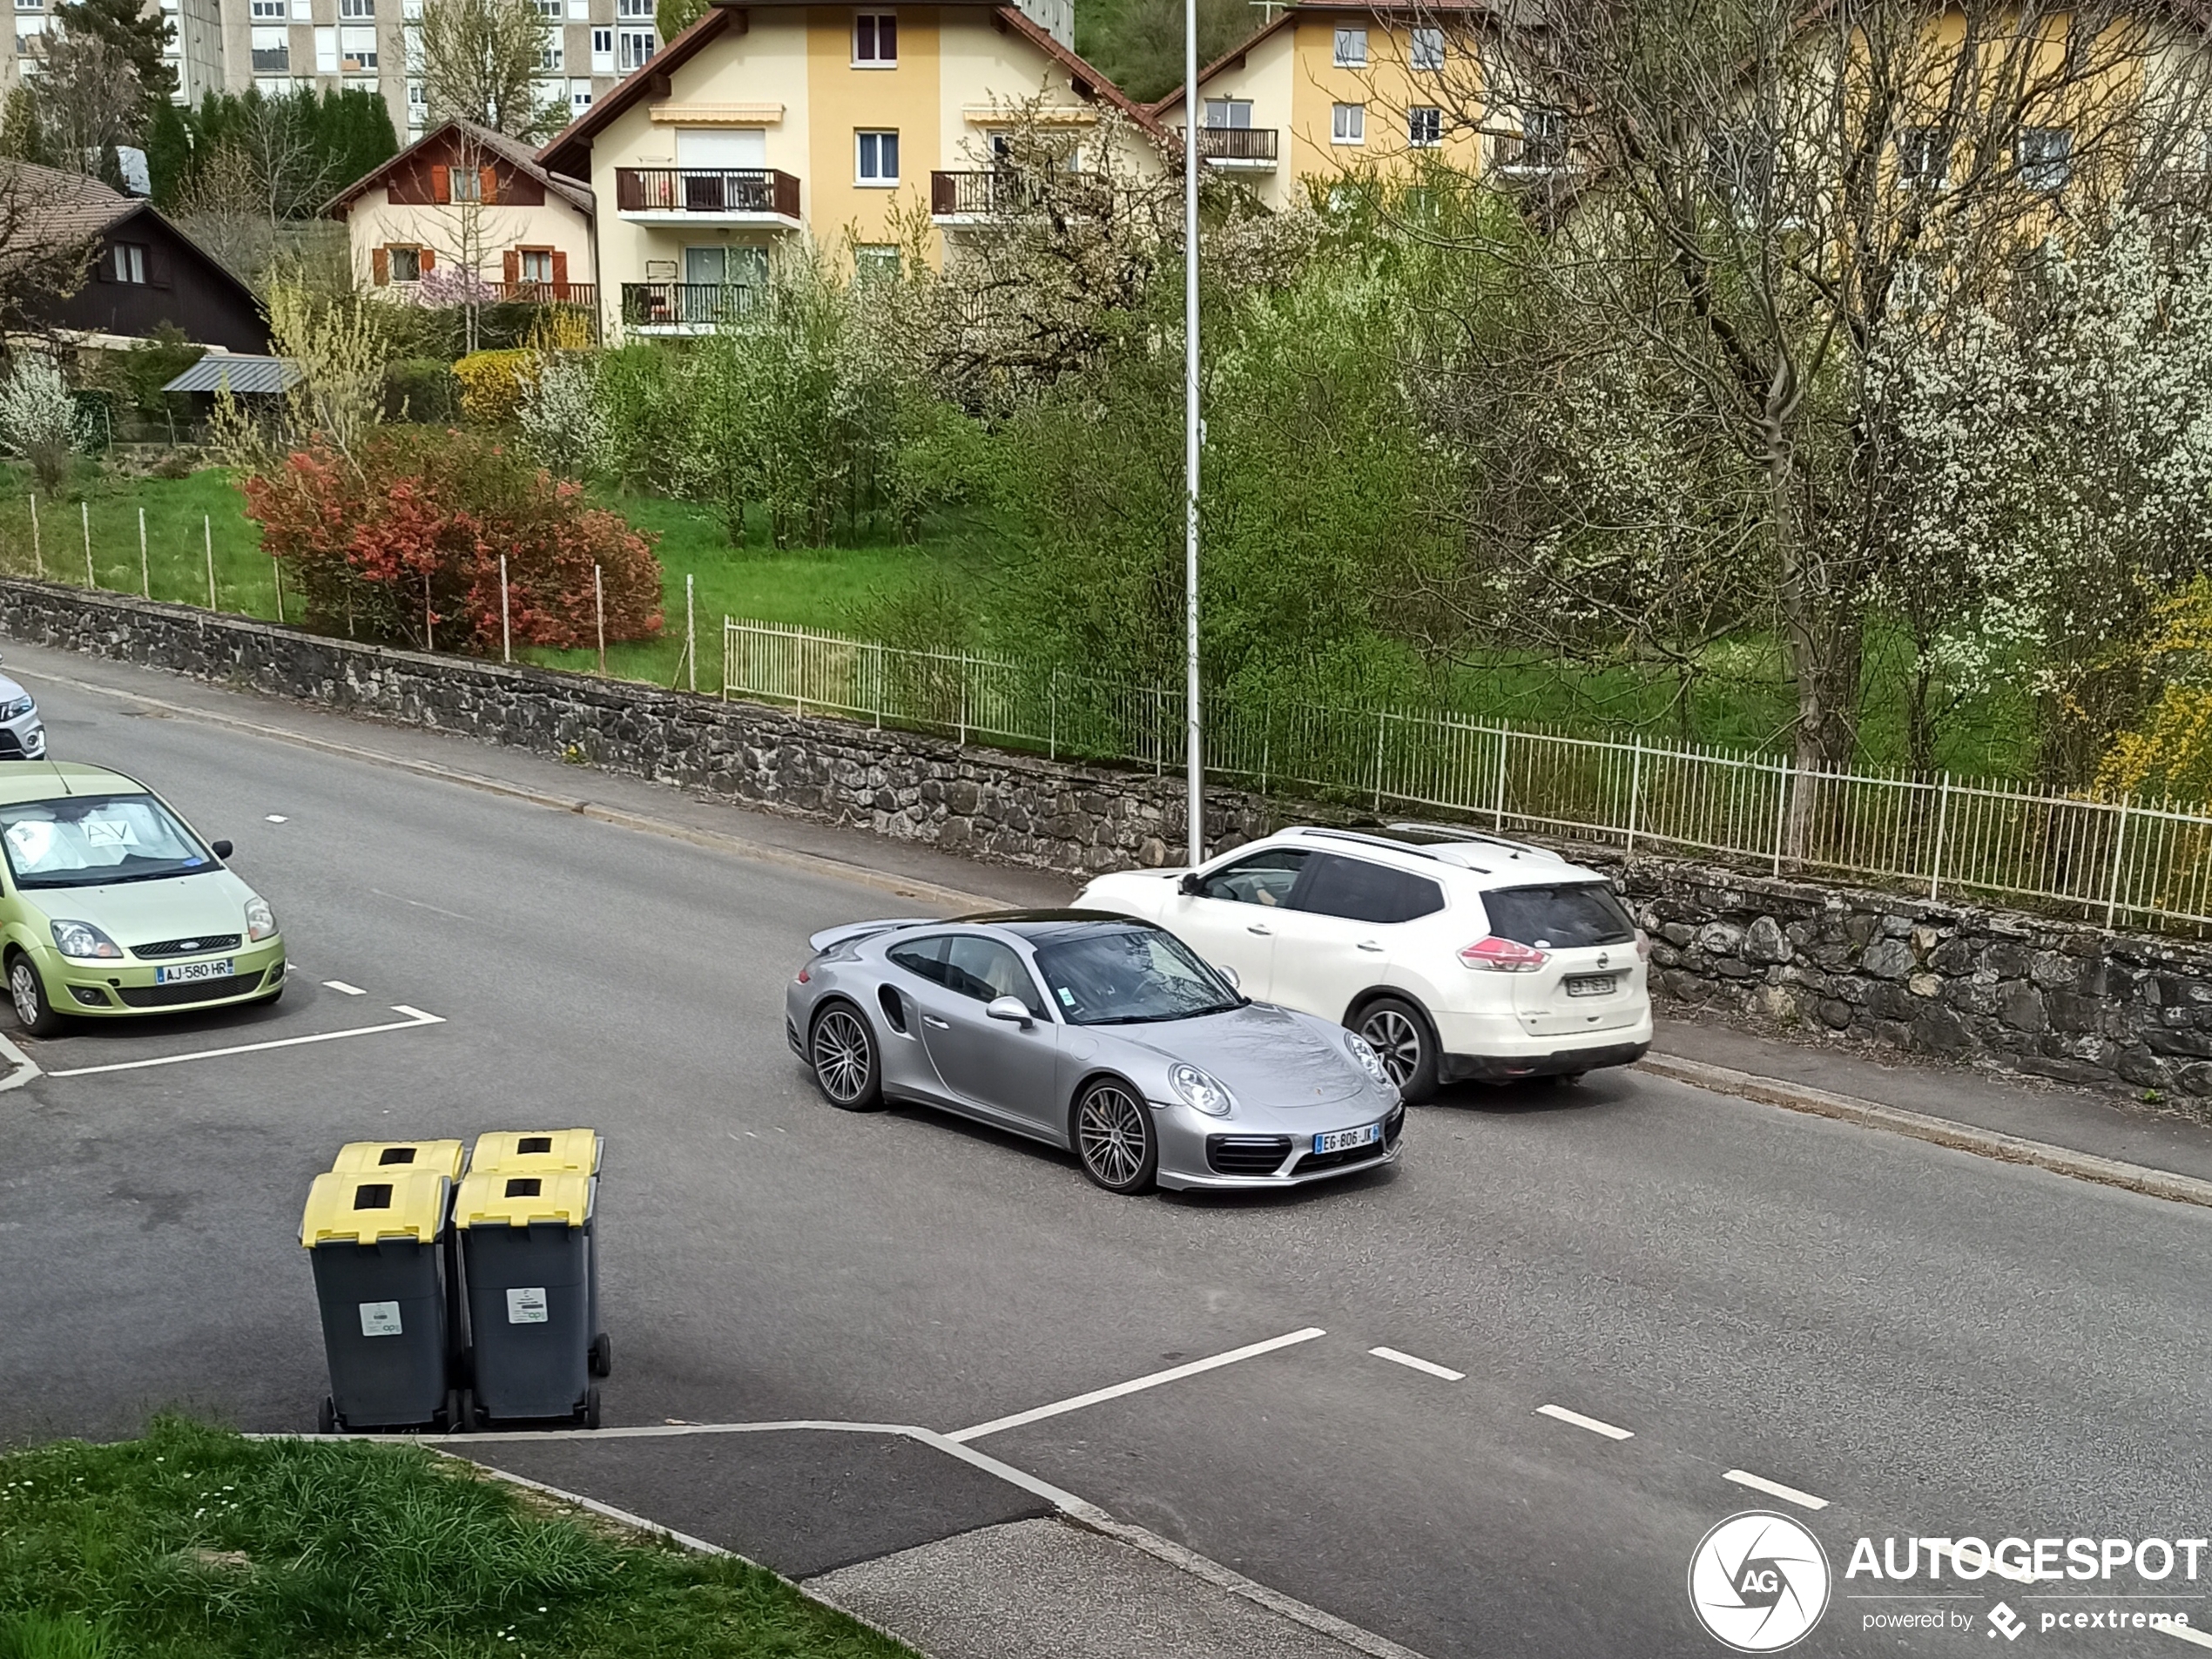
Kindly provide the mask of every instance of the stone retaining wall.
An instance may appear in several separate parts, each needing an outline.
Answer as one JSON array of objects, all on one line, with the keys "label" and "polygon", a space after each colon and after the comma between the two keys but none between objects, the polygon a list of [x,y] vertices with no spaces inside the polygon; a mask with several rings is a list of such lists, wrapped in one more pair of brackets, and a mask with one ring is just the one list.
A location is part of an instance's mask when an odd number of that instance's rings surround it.
[{"label": "stone retaining wall", "polygon": [[[136,598],[19,580],[0,580],[0,630],[16,637],[411,725],[556,755],[717,797],[882,833],[986,860],[1082,873],[1178,859],[1184,835],[1181,779],[997,751],[590,677],[381,649]],[[1781,1032],[1995,1064],[2074,1084],[2212,1103],[2212,948],[1980,908],[1727,871],[1684,860],[1622,857],[1616,848],[1568,849],[1613,874],[1654,939],[1655,984],[1666,999],[1724,1010]],[[1346,819],[1342,810],[1210,790],[1209,842],[1228,846],[1286,821]]]}]

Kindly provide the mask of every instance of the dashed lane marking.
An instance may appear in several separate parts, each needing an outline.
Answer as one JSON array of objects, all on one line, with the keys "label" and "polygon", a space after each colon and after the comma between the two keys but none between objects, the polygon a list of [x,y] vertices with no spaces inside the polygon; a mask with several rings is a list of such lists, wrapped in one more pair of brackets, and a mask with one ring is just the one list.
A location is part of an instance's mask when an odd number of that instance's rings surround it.
[{"label": "dashed lane marking", "polygon": [[1742,1470],[1730,1470],[1723,1473],[1724,1479],[1745,1487],[1813,1510],[1827,1507],[1828,1501],[1777,1482],[1771,1481]]},{"label": "dashed lane marking", "polygon": [[405,1005],[394,1005],[393,1011],[407,1017],[397,1022],[217,1049],[101,1065],[52,1070],[44,1075],[56,1079],[154,1068],[421,1028],[446,1022],[442,1017]]},{"label": "dashed lane marking", "polygon": [[1464,1380],[1466,1373],[1389,1347],[1379,1346],[1367,1351],[1372,1355],[1447,1381]]},{"label": "dashed lane marking", "polygon": [[944,1437],[955,1443],[963,1443],[1196,1375],[1325,1336],[1326,1332],[1318,1327],[1310,1327],[1234,1350],[961,1430]]},{"label": "dashed lane marking", "polygon": [[1538,1413],[1581,1428],[1615,1440],[1623,1440],[1635,1437],[1632,1432],[1558,1406],[1548,1403],[1538,1407]]},{"label": "dashed lane marking", "polygon": [[366,994],[363,989],[343,981],[330,980],[322,981],[325,987],[350,996],[359,996]]}]

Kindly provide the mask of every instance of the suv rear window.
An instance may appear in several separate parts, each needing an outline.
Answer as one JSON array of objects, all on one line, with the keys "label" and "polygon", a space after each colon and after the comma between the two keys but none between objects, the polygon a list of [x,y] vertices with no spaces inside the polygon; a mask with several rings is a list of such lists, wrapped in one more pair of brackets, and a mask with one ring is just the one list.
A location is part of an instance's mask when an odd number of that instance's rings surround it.
[{"label": "suv rear window", "polygon": [[1527,945],[1548,948],[1566,948],[1630,943],[1635,938],[1634,924],[1611,888],[1601,882],[1577,883],[1496,889],[1481,894],[1492,934]]},{"label": "suv rear window", "polygon": [[1375,923],[1399,923],[1437,912],[1445,907],[1442,889],[1435,881],[1383,866],[1326,853],[1317,853],[1312,857],[1291,898],[1291,908]]}]

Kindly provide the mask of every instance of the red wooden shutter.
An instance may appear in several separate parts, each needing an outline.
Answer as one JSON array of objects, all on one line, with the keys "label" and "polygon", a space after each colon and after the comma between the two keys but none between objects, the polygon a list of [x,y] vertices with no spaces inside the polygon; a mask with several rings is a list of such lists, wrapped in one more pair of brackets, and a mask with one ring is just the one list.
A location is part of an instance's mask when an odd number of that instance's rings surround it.
[{"label": "red wooden shutter", "polygon": [[389,250],[384,246],[377,246],[372,250],[372,279],[374,286],[380,287],[388,286],[389,281]]},{"label": "red wooden shutter", "polygon": [[446,204],[451,200],[450,179],[448,167],[442,163],[431,166],[431,192],[433,201]]},{"label": "red wooden shutter", "polygon": [[519,251],[509,248],[502,255],[503,267],[503,280],[512,286],[519,281]]},{"label": "red wooden shutter", "polygon": [[482,202],[487,205],[494,204],[497,198],[497,176],[496,167],[486,166],[480,169],[480,194]]},{"label": "red wooden shutter", "polygon": [[434,271],[435,258],[434,250],[427,246],[419,249],[419,270],[425,274]]},{"label": "red wooden shutter", "polygon": [[551,260],[552,275],[556,298],[565,298],[569,280],[568,269],[568,256],[565,251],[556,250],[552,254]]}]

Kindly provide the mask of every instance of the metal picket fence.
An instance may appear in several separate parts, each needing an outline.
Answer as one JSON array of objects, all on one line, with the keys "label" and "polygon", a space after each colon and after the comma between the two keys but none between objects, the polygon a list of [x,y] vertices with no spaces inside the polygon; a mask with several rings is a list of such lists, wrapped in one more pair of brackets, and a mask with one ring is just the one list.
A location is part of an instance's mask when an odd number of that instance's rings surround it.
[{"label": "metal picket fence", "polygon": [[[1834,874],[1925,894],[2001,899],[2116,924],[2212,927],[2212,814],[2181,803],[2081,795],[1989,779],[1797,769],[1787,757],[1643,738],[1602,738],[1447,713],[1216,697],[1207,711],[1209,776],[1261,791],[1287,788],[1393,813],[1437,812],[1501,830],[1548,831],[1624,846],[1668,846],[1767,871]],[[1137,765],[1161,773],[1183,767],[1184,723],[1181,689],[1127,685],[985,654],[904,650],[796,626],[725,618],[725,694],[1060,756]]]}]

